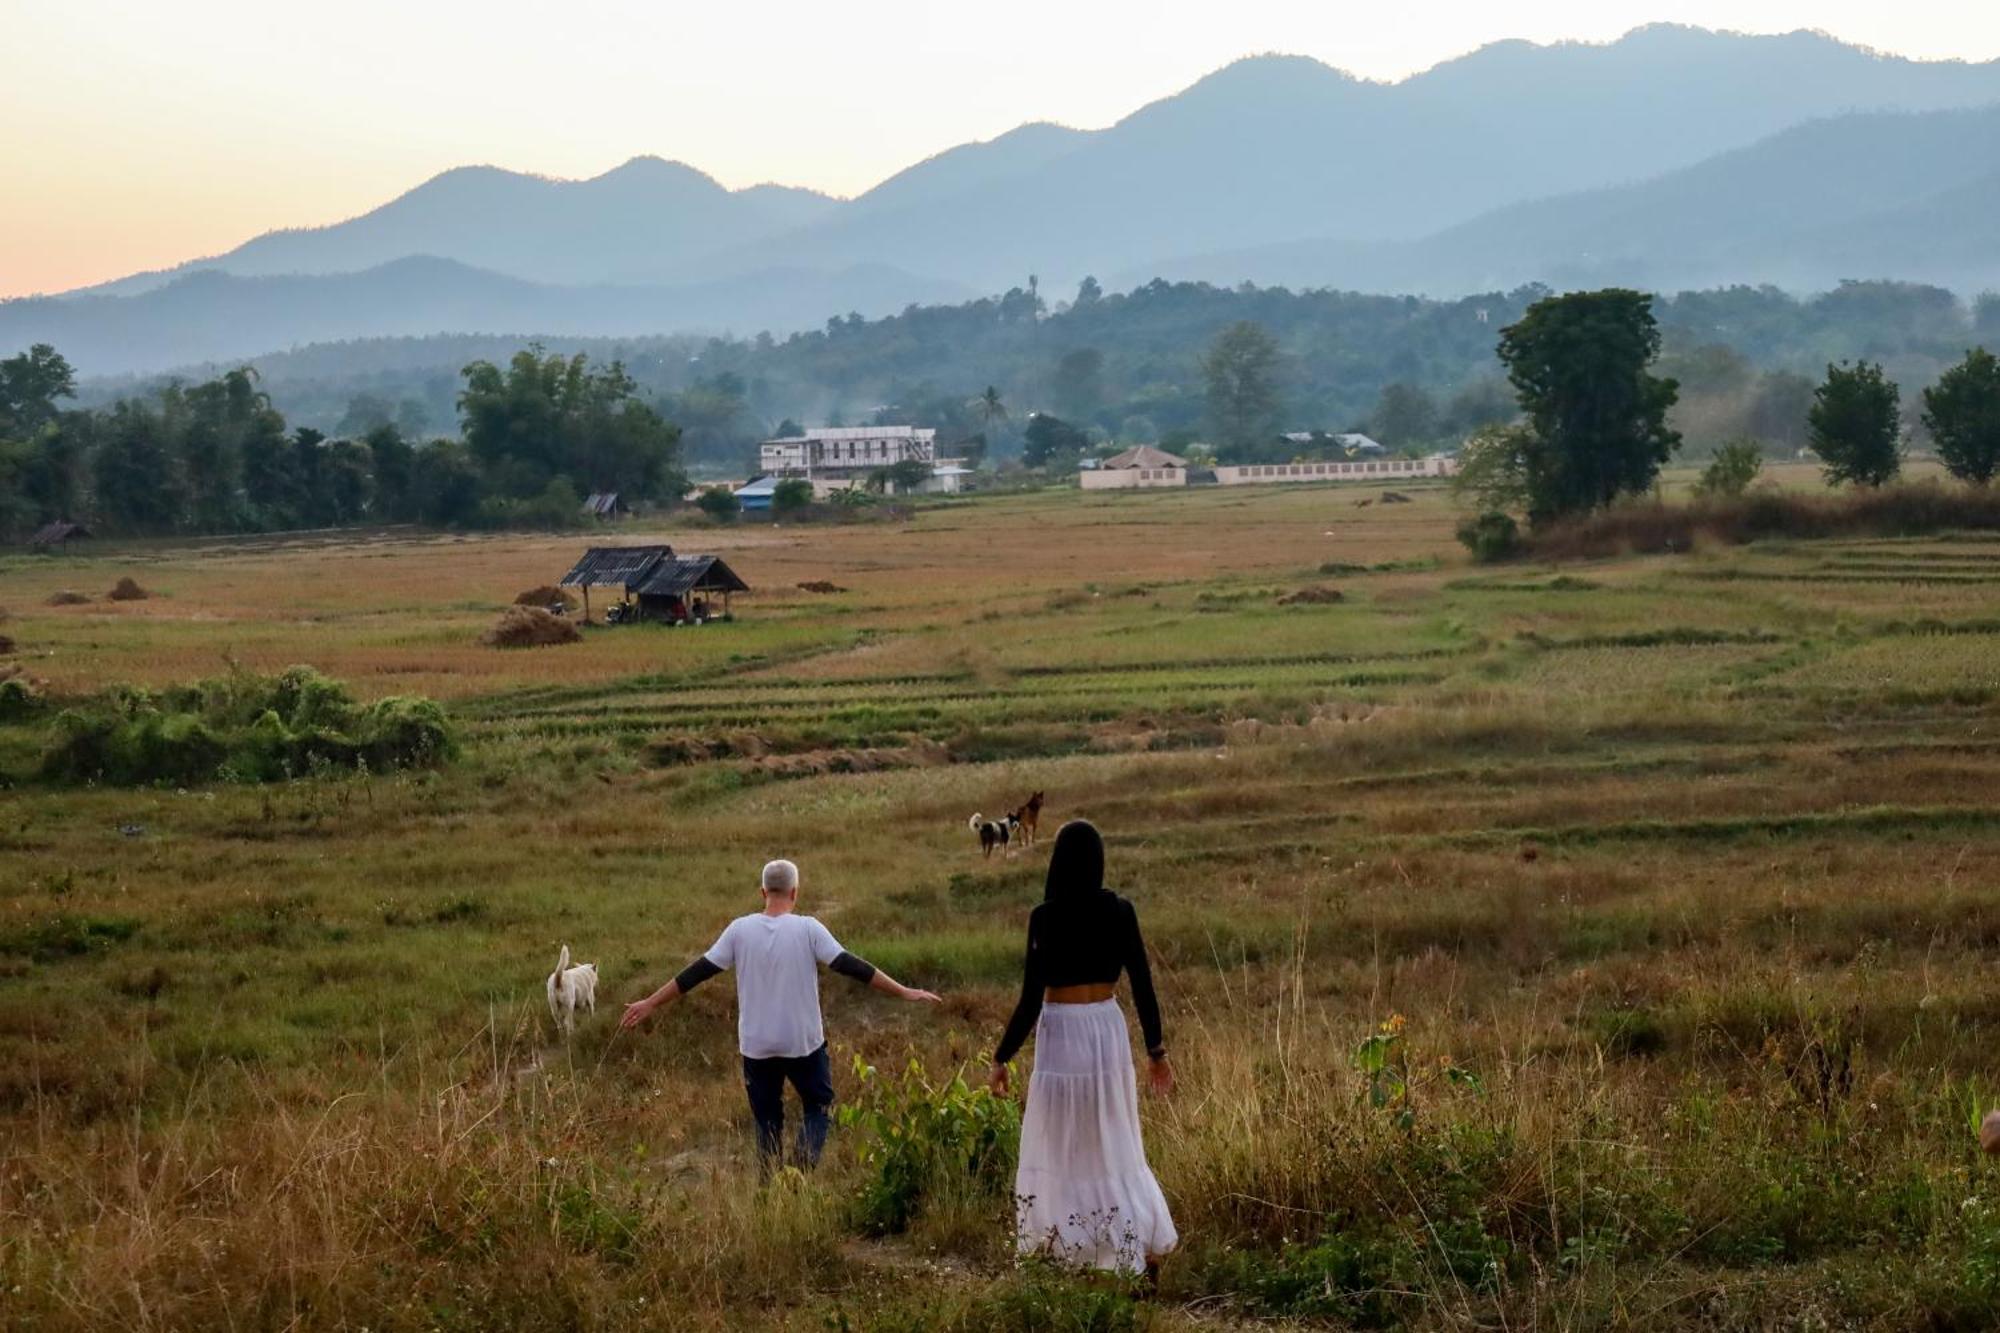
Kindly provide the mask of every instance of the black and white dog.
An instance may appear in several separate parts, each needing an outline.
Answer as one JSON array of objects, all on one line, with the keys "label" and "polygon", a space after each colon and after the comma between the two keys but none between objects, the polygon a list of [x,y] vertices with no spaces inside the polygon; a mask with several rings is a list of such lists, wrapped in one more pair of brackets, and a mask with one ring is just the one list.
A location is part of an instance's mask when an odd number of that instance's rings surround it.
[{"label": "black and white dog", "polygon": [[1006,852],[1020,826],[1017,815],[1009,814],[1002,820],[986,821],[981,813],[973,813],[967,826],[977,833],[984,858],[989,859],[995,850]]}]

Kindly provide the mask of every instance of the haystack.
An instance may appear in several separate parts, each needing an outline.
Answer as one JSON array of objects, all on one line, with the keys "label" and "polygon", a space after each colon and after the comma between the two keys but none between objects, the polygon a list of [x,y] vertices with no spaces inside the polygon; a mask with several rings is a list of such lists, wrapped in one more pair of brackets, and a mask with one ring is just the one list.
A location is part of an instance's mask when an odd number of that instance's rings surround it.
[{"label": "haystack", "polygon": [[124,576],[118,581],[107,595],[111,601],[135,601],[148,599],[151,594],[129,576]]},{"label": "haystack", "polygon": [[480,638],[487,646],[510,648],[559,645],[577,642],[582,636],[576,624],[568,619],[556,616],[541,607],[515,606],[507,609],[496,624]]},{"label": "haystack", "polygon": [[566,589],[553,585],[543,585],[520,592],[514,600],[515,605],[547,608],[559,604],[570,609],[576,609],[580,604],[577,596]]},{"label": "haystack", "polygon": [[65,606],[87,604],[91,600],[87,595],[71,590],[62,590],[50,595],[45,603],[50,606]]},{"label": "haystack", "polygon": [[1320,605],[1344,602],[1344,594],[1338,590],[1320,585],[1311,585],[1282,596],[1277,599],[1278,605]]}]

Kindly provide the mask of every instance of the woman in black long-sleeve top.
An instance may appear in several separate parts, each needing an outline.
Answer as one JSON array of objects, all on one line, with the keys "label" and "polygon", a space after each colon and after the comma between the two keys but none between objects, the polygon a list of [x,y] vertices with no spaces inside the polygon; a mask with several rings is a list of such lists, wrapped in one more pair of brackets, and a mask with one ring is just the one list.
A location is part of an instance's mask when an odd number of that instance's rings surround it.
[{"label": "woman in black long-sleeve top", "polygon": [[1150,1062],[1150,1081],[1156,1093],[1171,1090],[1173,1075],[1162,1038],[1159,1008],[1135,908],[1105,887],[1103,841],[1092,824],[1074,820],[1060,830],[1052,852],[1044,900],[1030,915],[1022,994],[995,1053],[989,1081],[996,1094],[1006,1095],[1009,1063],[1033,1028],[1037,1052],[1023,1122],[1016,1190],[1018,1247],[1022,1253],[1048,1253],[1080,1264],[1135,1272],[1149,1267],[1178,1241],[1166,1202],[1145,1159],[1138,1117],[1136,1081],[1125,1018],[1114,996],[1120,973],[1128,976]]}]

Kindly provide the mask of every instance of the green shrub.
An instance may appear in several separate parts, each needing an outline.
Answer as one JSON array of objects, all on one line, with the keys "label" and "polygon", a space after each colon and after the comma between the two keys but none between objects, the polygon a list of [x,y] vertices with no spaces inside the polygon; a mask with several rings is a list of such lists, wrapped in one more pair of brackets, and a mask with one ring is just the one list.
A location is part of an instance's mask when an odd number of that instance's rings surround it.
[{"label": "green shrub", "polygon": [[23,721],[34,715],[42,707],[42,701],[26,680],[17,677],[0,681],[0,724]]},{"label": "green shrub", "polygon": [[800,478],[790,478],[777,483],[772,492],[771,506],[773,514],[797,514],[810,506],[813,500],[813,490],[811,482]]},{"label": "green shrub", "polygon": [[1513,518],[1499,511],[1488,511],[1462,524],[1457,531],[1457,539],[1468,548],[1477,563],[1492,563],[1508,559],[1517,554],[1521,546],[1518,526]]},{"label": "green shrub", "polygon": [[329,770],[390,770],[438,765],[456,755],[452,731],[441,707],[428,699],[396,697],[365,705],[356,703],[339,683],[301,665],[270,678],[243,672],[153,694],[133,688],[113,688],[87,706],[63,711],[56,719],[56,739],[43,761],[43,776],[55,782],[188,785],[221,779],[267,783]]},{"label": "green shrub", "polygon": [[738,496],[726,486],[712,486],[702,490],[696,500],[697,507],[711,518],[722,522],[733,521],[741,513],[742,505]]},{"label": "green shrub", "polygon": [[886,1079],[856,1057],[857,1096],[839,1110],[839,1123],[866,1136],[860,1155],[871,1172],[857,1203],[860,1225],[875,1234],[902,1232],[929,1202],[941,1196],[998,1197],[1011,1189],[1020,1126],[1019,1111],[1014,1101],[994,1097],[985,1088],[971,1089],[960,1076],[934,1085],[914,1058],[899,1080]]},{"label": "green shrub", "polygon": [[1761,473],[1763,462],[1760,446],[1753,440],[1739,440],[1719,446],[1695,487],[1697,496],[1734,497],[1744,494]]}]

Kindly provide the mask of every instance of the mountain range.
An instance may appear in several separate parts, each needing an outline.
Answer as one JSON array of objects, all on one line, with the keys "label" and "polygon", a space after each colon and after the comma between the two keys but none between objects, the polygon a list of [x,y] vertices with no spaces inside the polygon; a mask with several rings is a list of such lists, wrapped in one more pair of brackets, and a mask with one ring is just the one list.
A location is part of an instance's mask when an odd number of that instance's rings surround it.
[{"label": "mountain range", "polygon": [[872,315],[1044,279],[1045,290],[1064,290],[1087,273],[1127,287],[1156,277],[1453,295],[1541,281],[1554,286],[1616,282],[1670,288],[1756,281],[1816,290],[1848,277],[1918,278],[1968,292],[2000,284],[2000,63],[1920,62],[1868,52],[1811,32],[1762,37],[1653,25],[1605,45],[1500,42],[1396,84],[1368,83],[1301,56],[1248,57],[1099,131],[1037,123],[915,163],[852,201],[769,184],[731,192],[690,166],[646,156],[587,181],[550,180],[483,166],[449,170],[371,212],[330,226],[267,233],[225,254],[59,296],[0,303],[0,346],[51,340],[88,373],[141,371],[333,338],[450,331],[566,334],[807,329],[847,310]]}]

